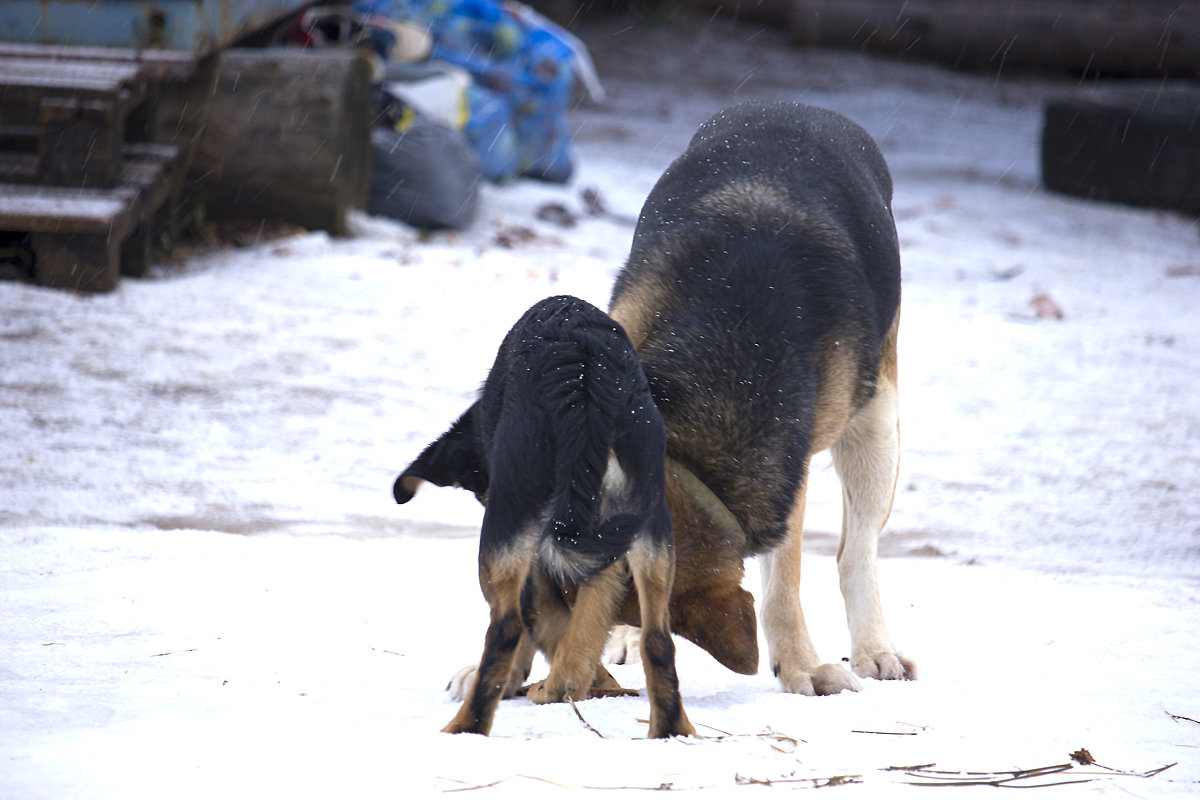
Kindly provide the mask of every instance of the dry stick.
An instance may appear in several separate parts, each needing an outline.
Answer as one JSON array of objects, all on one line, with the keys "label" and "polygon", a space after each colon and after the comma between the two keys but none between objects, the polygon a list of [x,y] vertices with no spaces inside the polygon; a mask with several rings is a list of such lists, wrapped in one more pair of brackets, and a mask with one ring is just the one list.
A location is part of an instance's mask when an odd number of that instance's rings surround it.
[{"label": "dry stick", "polygon": [[565,698],[577,717],[586,728],[594,733],[601,738],[606,738],[603,734],[589,723],[583,716],[577,707],[575,702],[569,694],[565,696]]},{"label": "dry stick", "polygon": [[[482,789],[492,788],[501,784],[517,778],[522,778],[530,780],[542,782],[560,788],[570,788],[562,784],[543,778],[521,774],[515,774],[508,777],[497,780],[486,784],[474,785],[468,785],[458,788],[446,789],[442,793],[451,793],[471,791]],[[464,783],[456,779],[446,778],[441,778],[441,780],[449,780],[458,783]]]},{"label": "dry stick", "polygon": [[397,656],[405,657],[405,654],[383,648],[369,647],[373,651],[380,652]]},{"label": "dry stick", "polygon": [[[504,778],[485,784],[464,786],[457,788],[446,789],[443,793],[451,793],[471,791],[482,789],[491,788],[511,780],[514,776]],[[455,779],[441,778],[441,780],[452,780],[458,783],[463,783]]]},{"label": "dry stick", "polygon": [[1177,721],[1186,721],[1191,722],[1196,724],[1200,724],[1200,721],[1183,715],[1178,715],[1168,711],[1165,712],[1173,719]]},{"label": "dry stick", "polygon": [[735,775],[735,784],[740,785],[759,785],[770,786],[778,784],[811,782],[815,788],[822,788],[843,785],[861,783],[862,775],[837,775],[826,778],[805,777],[766,779],[761,779],[743,775]]},{"label": "dry stick", "polygon": [[911,777],[933,779],[926,782],[914,783],[910,782],[910,785],[932,786],[952,786],[985,785],[999,786],[1032,778],[1038,778],[1070,771],[1073,764],[1062,764],[1030,769],[990,772],[955,772],[923,769],[907,772]]},{"label": "dry stick", "polygon": [[[808,744],[806,740],[796,738],[773,730],[768,726],[767,731],[757,734],[736,734],[693,720],[693,726],[706,728],[715,732],[720,735],[713,737],[702,737],[698,735],[690,738],[713,738],[718,740],[727,739],[749,738],[766,739],[773,739],[797,746],[802,743]],[[640,718],[634,718],[639,724],[649,724],[648,720]]]},{"label": "dry stick", "polygon": [[1086,774],[1111,774],[1140,777],[1151,777],[1176,765],[1178,761],[1149,771],[1143,772],[1116,769],[1099,763],[1086,748],[1082,748],[1070,754],[1073,760],[1083,766],[1094,766],[1107,772],[1103,773],[1082,773]]}]

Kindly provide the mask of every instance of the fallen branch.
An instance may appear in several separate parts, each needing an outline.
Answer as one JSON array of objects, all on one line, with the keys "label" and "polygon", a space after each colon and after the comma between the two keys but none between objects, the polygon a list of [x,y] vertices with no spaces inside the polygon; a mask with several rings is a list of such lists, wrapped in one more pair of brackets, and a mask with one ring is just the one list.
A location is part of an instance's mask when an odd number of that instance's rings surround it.
[{"label": "fallen branch", "polygon": [[166,652],[155,654],[153,654],[149,657],[160,657],[178,654],[183,653],[196,652],[197,648],[193,648],[180,651]]},{"label": "fallen branch", "polygon": [[[514,779],[519,778],[541,782],[555,787],[564,789],[569,787],[544,778],[520,774],[515,774],[486,784],[472,785],[465,785],[458,788],[445,789],[443,793],[451,793],[471,791],[491,788],[507,782]],[[443,777],[439,779],[461,784],[465,782],[456,779]]]},{"label": "fallen branch", "polygon": [[[924,780],[907,783],[916,786],[988,786],[1014,788],[1041,788],[1089,782],[1098,778],[1120,776],[1146,778],[1152,777],[1174,766],[1177,762],[1143,772],[1120,770],[1100,764],[1085,747],[1070,754],[1072,762],[1029,769],[1005,770],[985,772],[936,770],[933,764],[916,767],[890,767],[886,770],[904,772],[911,777]],[[1069,773],[1071,778],[1037,783],[1032,781],[1048,778]],[[1097,768],[1094,770],[1080,771],[1075,764]]]},{"label": "fallen branch", "polygon": [[1200,721],[1197,720],[1190,717],[1175,714],[1171,712],[1167,711],[1168,716],[1177,721],[1186,721],[1191,722],[1196,724],[1200,724]]},{"label": "fallen branch", "polygon": [[586,728],[594,733],[601,738],[606,738],[603,734],[589,723],[583,716],[579,710],[574,700],[570,695],[566,695],[565,698],[579,720]]},{"label": "fallen branch", "polygon": [[[719,741],[729,739],[769,739],[789,744],[793,747],[797,747],[801,744],[807,744],[806,740],[796,738],[773,730],[768,726],[767,731],[757,734],[734,734],[704,723],[693,721],[693,726],[706,728],[717,733],[717,736],[702,736],[698,734],[693,738]],[[648,719],[636,718],[637,723],[648,724]],[[772,745],[772,748],[782,752],[786,752],[781,749]]]},{"label": "fallen branch", "polygon": [[857,784],[862,782],[862,775],[837,775],[829,777],[796,777],[769,779],[763,779],[737,774],[734,781],[738,785],[756,785],[771,786],[779,784],[812,783],[813,788],[824,788],[843,785]]},{"label": "fallen branch", "polygon": [[[1060,774],[1071,771],[1074,766],[1070,763],[1028,769],[1006,770],[991,772],[957,772],[927,769],[906,772],[911,777],[925,779],[920,781],[910,781],[908,785],[921,786],[988,786],[1001,787],[1018,785],[1018,783]],[[1021,788],[1038,788],[1088,782],[1094,778],[1084,778],[1040,783],[1019,783]]]}]

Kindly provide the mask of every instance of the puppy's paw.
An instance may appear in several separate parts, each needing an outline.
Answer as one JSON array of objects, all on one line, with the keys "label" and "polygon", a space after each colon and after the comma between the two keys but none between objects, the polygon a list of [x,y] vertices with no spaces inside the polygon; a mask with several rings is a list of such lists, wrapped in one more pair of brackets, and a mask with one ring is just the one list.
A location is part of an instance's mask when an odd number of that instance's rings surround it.
[{"label": "puppy's paw", "polygon": [[882,650],[873,652],[857,652],[852,656],[851,663],[854,673],[861,677],[883,680],[914,680],[917,676],[917,668],[915,662],[891,650]]},{"label": "puppy's paw", "polygon": [[604,663],[621,664],[635,664],[639,662],[641,657],[641,628],[625,625],[618,625],[613,628],[609,636],[604,655]]},{"label": "puppy's paw", "polygon": [[460,670],[452,676],[445,689],[454,701],[463,701],[474,684],[479,665],[470,665]]},{"label": "puppy's paw", "polygon": [[810,696],[823,696],[837,694],[843,691],[860,691],[861,683],[856,676],[840,664],[823,664],[811,669],[788,669],[775,665],[773,669],[785,692]]},{"label": "puppy's paw", "polygon": [[536,704],[544,704],[565,702],[567,692],[560,688],[553,688],[548,685],[548,681],[542,681],[529,687],[526,695],[529,700]]},{"label": "puppy's paw", "polygon": [[[458,701],[464,700],[475,683],[479,665],[469,665],[458,671],[450,680],[445,689],[453,700]],[[502,699],[507,699],[522,694],[522,684],[527,674],[515,666],[502,692]]]}]

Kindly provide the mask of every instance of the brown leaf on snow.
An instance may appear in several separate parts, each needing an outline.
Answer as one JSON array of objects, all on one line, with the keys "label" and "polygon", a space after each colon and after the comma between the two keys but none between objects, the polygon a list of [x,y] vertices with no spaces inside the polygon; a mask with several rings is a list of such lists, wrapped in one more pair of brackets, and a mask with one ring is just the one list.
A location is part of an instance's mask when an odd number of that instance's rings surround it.
[{"label": "brown leaf on snow", "polygon": [[577,219],[575,214],[563,204],[559,203],[546,203],[539,207],[536,212],[537,218],[557,225],[563,228],[574,228],[577,224]]},{"label": "brown leaf on snow", "polygon": [[530,242],[538,238],[538,234],[531,229],[523,226],[515,225],[501,228],[494,235],[493,242],[498,246],[508,249],[513,249],[520,245]]},{"label": "brown leaf on snow", "polygon": [[1085,748],[1080,748],[1079,750],[1069,754],[1072,760],[1082,765],[1091,765],[1096,763],[1095,759],[1089,751]]},{"label": "brown leaf on snow", "polygon": [[1200,264],[1190,264],[1188,265],[1172,265],[1167,267],[1166,274],[1169,277],[1200,277]]},{"label": "brown leaf on snow", "polygon": [[1047,293],[1038,293],[1030,301],[1036,315],[1040,319],[1049,319],[1060,320],[1064,318],[1064,313],[1059,305]]}]

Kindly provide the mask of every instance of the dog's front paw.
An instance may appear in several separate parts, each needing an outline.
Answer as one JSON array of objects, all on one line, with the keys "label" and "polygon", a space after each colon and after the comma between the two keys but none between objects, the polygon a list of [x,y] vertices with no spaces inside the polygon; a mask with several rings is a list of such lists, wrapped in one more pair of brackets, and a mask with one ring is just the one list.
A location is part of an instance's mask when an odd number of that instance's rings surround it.
[{"label": "dog's front paw", "polygon": [[640,660],[641,632],[640,628],[626,625],[617,625],[612,629],[607,642],[604,657],[605,662],[619,665],[628,664],[636,664]]},{"label": "dog's front paw", "polygon": [[564,702],[569,692],[561,688],[553,688],[548,685],[549,681],[542,681],[529,687],[527,691],[527,698],[536,704],[544,704]]},{"label": "dog's front paw", "polygon": [[775,664],[773,671],[779,679],[785,692],[810,696],[823,696],[837,694],[843,691],[860,691],[861,683],[851,672],[841,665],[835,664],[824,664],[814,668],[806,669],[787,669]]},{"label": "dog's front paw", "polygon": [[895,652],[887,650],[872,652],[857,652],[852,656],[851,663],[854,673],[860,677],[884,680],[914,680],[917,676],[917,668],[915,662]]}]

